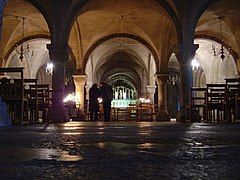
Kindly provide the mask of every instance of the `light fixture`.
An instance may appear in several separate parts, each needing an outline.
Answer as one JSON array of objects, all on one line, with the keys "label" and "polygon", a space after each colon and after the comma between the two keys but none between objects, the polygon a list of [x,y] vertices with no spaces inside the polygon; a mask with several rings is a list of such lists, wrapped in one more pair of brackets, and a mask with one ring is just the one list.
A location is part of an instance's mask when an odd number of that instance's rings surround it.
[{"label": "light fixture", "polygon": [[53,64],[51,63],[47,63],[46,68],[46,74],[48,75],[52,75],[53,73]]},{"label": "light fixture", "polygon": [[[219,22],[220,36],[221,45],[220,52],[219,52],[221,60],[224,60],[225,59],[224,44],[223,46],[224,41],[223,43],[223,37],[222,26],[223,16],[219,16],[221,17],[218,17]],[[214,56],[217,56],[217,53],[214,45],[212,45],[212,48]]]},{"label": "light fixture", "polygon": [[[19,58],[21,61],[22,62],[24,58],[24,55],[27,55],[30,57],[34,56],[34,51],[32,50],[30,55],[29,55],[30,51],[30,48],[28,43],[27,42],[25,46],[25,44],[24,41],[22,44],[21,42],[20,49],[19,51],[16,47],[16,50],[19,55]],[[25,34],[24,30],[25,28],[25,17],[21,17],[22,19],[22,40],[24,40]]]},{"label": "light fixture", "polygon": [[192,66],[192,70],[196,72],[197,72],[197,71],[200,66],[199,62],[195,59],[193,59],[191,63]]}]

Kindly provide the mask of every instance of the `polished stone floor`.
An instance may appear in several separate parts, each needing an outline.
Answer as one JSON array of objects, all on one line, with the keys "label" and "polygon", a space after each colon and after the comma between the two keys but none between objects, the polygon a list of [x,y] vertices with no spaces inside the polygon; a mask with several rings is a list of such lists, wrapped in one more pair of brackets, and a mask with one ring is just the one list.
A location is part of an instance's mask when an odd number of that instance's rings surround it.
[{"label": "polished stone floor", "polygon": [[29,126],[5,128],[0,128],[0,179],[239,179],[240,175],[240,124],[204,124],[200,123],[188,124],[182,124],[174,122],[164,123],[152,123],[136,122],[130,123],[76,122],[70,122],[68,123],[58,124]]}]

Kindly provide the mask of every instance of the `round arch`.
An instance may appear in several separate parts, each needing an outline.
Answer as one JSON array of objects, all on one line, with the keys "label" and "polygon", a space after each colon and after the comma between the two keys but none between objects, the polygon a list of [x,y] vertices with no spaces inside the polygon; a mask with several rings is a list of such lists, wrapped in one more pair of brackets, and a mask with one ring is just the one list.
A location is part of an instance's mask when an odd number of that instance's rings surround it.
[{"label": "round arch", "polygon": [[48,27],[51,33],[52,31],[52,24],[51,20],[50,16],[51,17],[46,10],[45,6],[44,5],[44,4],[39,3],[42,1],[28,0],[24,0],[22,1],[29,2],[31,4],[40,12],[47,23]]},{"label": "round arch", "polygon": [[[179,19],[173,8],[170,6],[168,2],[161,0],[152,0],[159,5],[164,9],[167,14],[169,18],[173,23],[175,27],[176,30],[179,43],[182,42],[182,38],[181,36],[182,32],[181,31],[181,27]],[[68,15],[68,19],[66,25],[66,29],[68,29],[67,35],[68,33],[68,39],[70,35],[70,32],[75,21],[79,15],[79,11],[87,4],[95,0],[80,0],[78,1],[72,5],[73,8],[71,9],[69,14]]]},{"label": "round arch", "polygon": [[[99,68],[103,66],[103,65],[107,63],[108,59],[110,59],[118,54],[122,54],[122,56],[127,57],[127,58],[135,61],[132,61],[136,64],[137,64],[144,68],[145,71],[147,71],[147,68],[141,57],[136,57],[136,56],[125,51],[119,51],[119,50],[109,55],[103,57],[99,59],[98,64],[97,62],[96,67],[100,67]],[[96,73],[96,68],[94,73],[95,75]]]},{"label": "round arch", "polygon": [[[7,61],[9,58],[9,57],[13,51],[14,51],[16,47],[20,46],[22,43],[36,39],[44,39],[51,40],[49,35],[42,34],[38,34],[38,35],[29,36],[24,38],[17,42],[9,49],[4,58],[5,61],[2,62],[3,67],[6,66],[7,62]],[[75,57],[73,52],[71,48],[69,48],[69,54],[71,58],[75,65],[76,65],[76,57]]]},{"label": "round arch", "polygon": [[219,1],[217,0],[210,0],[208,1],[201,6],[198,11],[195,17],[195,21],[194,22],[195,24],[194,25],[196,26],[199,20],[205,11],[212,5],[217,2]]},{"label": "round arch", "polygon": [[157,64],[156,60],[158,60],[158,54],[156,50],[146,41],[140,37],[131,34],[123,33],[115,33],[117,34],[112,34],[102,38],[97,41],[89,48],[84,57],[83,61],[83,65],[82,68],[84,72],[89,58],[89,57],[94,50],[96,48],[101,44],[104,42],[113,38],[117,38],[121,37],[128,38],[135,40],[144,45],[152,54],[154,58],[156,64]]},{"label": "round arch", "polygon": [[31,40],[38,39],[46,39],[50,40],[50,36],[46,35],[39,35],[41,34],[37,35],[26,37],[17,42],[9,49],[4,58],[5,61],[2,62],[3,67],[7,65],[7,60],[8,62],[9,57],[11,54],[15,49],[15,48],[19,46],[23,43]]},{"label": "round arch", "polygon": [[230,46],[226,43],[225,42],[220,40],[220,39],[213,36],[207,35],[195,35],[195,39],[209,39],[214,41],[220,44],[224,44],[223,45],[231,54],[235,60],[239,58],[238,57],[237,52],[232,49],[231,46]]}]

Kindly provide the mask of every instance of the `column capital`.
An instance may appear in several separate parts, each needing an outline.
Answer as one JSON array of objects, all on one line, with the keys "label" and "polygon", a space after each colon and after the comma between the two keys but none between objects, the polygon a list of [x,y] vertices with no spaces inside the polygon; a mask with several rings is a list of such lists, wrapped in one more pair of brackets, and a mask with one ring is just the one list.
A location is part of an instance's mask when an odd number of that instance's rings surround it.
[{"label": "column capital", "polygon": [[154,89],[155,90],[157,86],[153,85],[147,85],[147,87],[146,85],[147,89],[152,90]]},{"label": "column capital", "polygon": [[67,63],[69,56],[69,48],[68,44],[48,44],[46,45],[48,50],[49,50],[49,53],[51,61],[57,62],[61,62],[66,61]]},{"label": "column capital", "polygon": [[168,79],[169,75],[168,73],[157,73],[154,75],[156,79],[157,78],[163,79],[167,77]]},{"label": "column capital", "polygon": [[85,75],[84,70],[85,69],[80,68],[75,71],[75,75]]},{"label": "column capital", "polygon": [[84,83],[85,84],[86,79],[86,75],[72,75],[74,79],[74,82],[79,84],[80,83]]},{"label": "column capital", "polygon": [[156,72],[155,77],[157,81],[158,84],[158,80],[165,81],[166,82],[169,78],[169,74],[168,73],[164,73],[160,74],[161,73],[157,73]]},{"label": "column capital", "polygon": [[147,87],[146,85],[147,92],[151,94],[154,94],[156,90],[156,87],[158,86],[153,85],[155,86],[151,85],[151,87],[149,84]]},{"label": "column capital", "polygon": [[55,44],[51,43],[53,44],[46,44],[48,50],[51,51],[69,51],[69,47],[68,44]]},{"label": "column capital", "polygon": [[179,62],[180,64],[184,63],[182,64],[188,63],[194,58],[196,51],[199,47],[199,44],[192,44],[188,43],[190,44],[179,44],[178,47],[179,51],[178,55],[180,59]]}]

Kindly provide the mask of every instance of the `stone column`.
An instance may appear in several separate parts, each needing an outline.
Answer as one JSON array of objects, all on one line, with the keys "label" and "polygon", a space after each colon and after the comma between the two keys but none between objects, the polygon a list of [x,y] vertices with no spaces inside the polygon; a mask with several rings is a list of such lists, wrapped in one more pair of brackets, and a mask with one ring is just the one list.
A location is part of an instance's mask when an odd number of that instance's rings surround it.
[{"label": "stone column", "polygon": [[180,77],[180,102],[181,108],[180,106],[181,115],[180,120],[183,121],[187,120],[187,113],[186,108],[189,104],[190,99],[189,98],[190,93],[190,89],[193,85],[192,65],[191,64],[192,60],[194,59],[195,53],[198,47],[198,45],[192,44],[189,45],[181,44],[179,46],[179,53]]},{"label": "stone column", "polygon": [[73,75],[75,85],[76,89],[75,95],[76,95],[77,100],[76,104],[77,108],[79,108],[83,113],[84,107],[84,91],[86,80],[86,75]]},{"label": "stone column", "polygon": [[154,95],[156,90],[156,86],[149,86],[151,85],[147,86],[148,97],[150,100],[153,105],[154,103]]},{"label": "stone column", "polygon": [[53,44],[48,44],[47,47],[49,51],[50,59],[53,64],[53,68],[52,85],[53,89],[52,100],[52,120],[54,123],[59,122],[63,122],[64,120],[64,106],[63,102],[65,90],[65,67],[68,60],[69,55],[68,52],[68,46],[57,46]]},{"label": "stone column", "polygon": [[89,100],[89,91],[92,86],[93,85],[89,85],[93,83],[88,83],[88,85],[85,85],[86,91],[86,100]]},{"label": "stone column", "polygon": [[169,75],[167,74],[155,74],[156,82],[157,80],[158,90],[158,113],[156,119],[156,121],[170,121],[170,117],[167,111],[166,104],[166,99],[167,101],[166,94],[167,96],[166,89],[166,85]]}]

